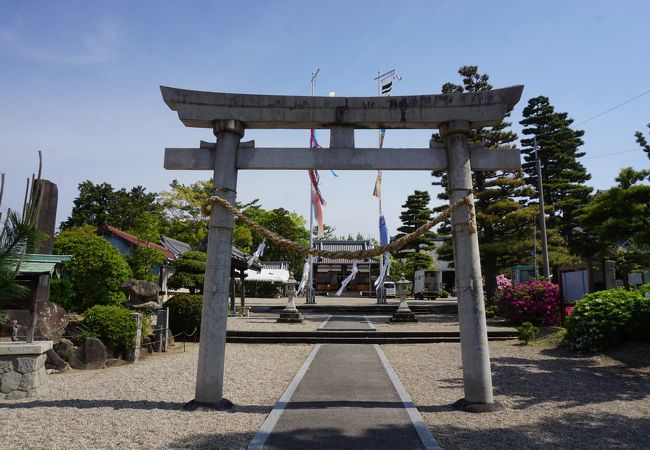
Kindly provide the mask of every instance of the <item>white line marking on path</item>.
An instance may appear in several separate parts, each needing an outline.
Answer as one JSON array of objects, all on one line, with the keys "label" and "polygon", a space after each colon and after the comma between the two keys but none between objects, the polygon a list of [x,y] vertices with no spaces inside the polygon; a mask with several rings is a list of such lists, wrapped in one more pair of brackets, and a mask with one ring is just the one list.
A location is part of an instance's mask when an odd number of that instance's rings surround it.
[{"label": "white line marking on path", "polygon": [[400,380],[396,373],[390,365],[385,355],[377,343],[373,345],[397,392],[419,436],[422,443],[427,450],[442,450],[428,428],[423,419]]},{"label": "white line marking on path", "polygon": [[276,424],[285,408],[305,374],[321,346],[321,344],[316,344],[314,348],[282,396],[278,401],[248,446],[248,450],[262,450],[266,440]]},{"label": "white line marking on path", "polygon": [[325,327],[328,322],[332,317],[332,315],[330,315],[318,326],[317,330],[319,330],[325,328]]},{"label": "white line marking on path", "polygon": [[363,315],[364,319],[368,325],[370,329],[375,329],[375,327],[372,322],[368,319],[366,315]]}]

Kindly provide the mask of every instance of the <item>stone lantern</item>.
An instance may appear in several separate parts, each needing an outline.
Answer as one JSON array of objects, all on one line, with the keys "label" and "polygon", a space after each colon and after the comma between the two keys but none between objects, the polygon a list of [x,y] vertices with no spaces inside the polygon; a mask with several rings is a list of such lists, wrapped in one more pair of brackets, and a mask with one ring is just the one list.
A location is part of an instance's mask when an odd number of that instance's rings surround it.
[{"label": "stone lantern", "polygon": [[280,316],[277,320],[277,322],[284,323],[303,323],[303,317],[297,309],[294,302],[294,298],[296,294],[296,285],[297,283],[292,274],[289,279],[284,283],[285,289],[288,299],[287,305],[282,312],[281,310]]},{"label": "stone lantern", "polygon": [[413,313],[410,309],[406,300],[408,293],[408,289],[410,282],[402,275],[400,279],[395,283],[396,287],[396,294],[400,299],[400,303],[398,309],[390,320],[392,322],[418,322]]}]

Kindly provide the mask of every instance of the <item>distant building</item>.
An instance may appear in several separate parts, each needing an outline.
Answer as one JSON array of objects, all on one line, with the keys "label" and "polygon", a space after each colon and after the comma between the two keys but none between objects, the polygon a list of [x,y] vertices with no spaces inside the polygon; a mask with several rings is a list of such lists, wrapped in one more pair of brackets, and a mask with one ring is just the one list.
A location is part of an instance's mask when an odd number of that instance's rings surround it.
[{"label": "distant building", "polygon": [[[315,257],[313,274],[314,280],[314,288],[317,295],[333,295],[340,287],[342,282],[352,271],[353,259],[332,259],[320,257]],[[347,295],[374,295],[375,291],[373,284],[374,278],[371,269],[379,267],[379,261],[372,258],[367,258],[357,261],[358,272],[354,280],[349,283],[346,289]],[[369,240],[356,240],[352,241],[342,240],[316,240],[314,244],[316,249],[330,251],[355,251],[372,249],[374,244]]]}]

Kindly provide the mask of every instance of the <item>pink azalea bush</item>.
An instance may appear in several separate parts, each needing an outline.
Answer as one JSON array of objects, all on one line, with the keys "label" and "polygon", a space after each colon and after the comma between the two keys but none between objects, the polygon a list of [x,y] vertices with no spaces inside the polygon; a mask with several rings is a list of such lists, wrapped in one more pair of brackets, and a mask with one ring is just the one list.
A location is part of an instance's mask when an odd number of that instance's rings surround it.
[{"label": "pink azalea bush", "polygon": [[504,318],[516,324],[520,324],[524,322],[530,322],[534,325],[553,326],[560,323],[560,297],[559,286],[548,280],[531,280],[517,285],[504,286],[499,292],[497,300],[500,311]]}]

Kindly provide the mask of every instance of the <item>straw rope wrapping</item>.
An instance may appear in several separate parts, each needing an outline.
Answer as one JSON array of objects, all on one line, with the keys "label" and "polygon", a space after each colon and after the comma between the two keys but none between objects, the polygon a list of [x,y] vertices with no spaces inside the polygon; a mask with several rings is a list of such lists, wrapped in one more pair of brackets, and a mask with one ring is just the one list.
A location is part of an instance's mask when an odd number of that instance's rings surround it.
[{"label": "straw rope wrapping", "polygon": [[367,250],[351,251],[327,251],[314,248],[308,248],[285,238],[255,222],[223,198],[216,196],[211,196],[202,204],[202,213],[208,217],[214,204],[218,205],[230,212],[247,225],[276,245],[293,250],[300,253],[334,259],[363,259],[378,256],[386,252],[391,252],[400,249],[408,243],[421,236],[434,226],[448,218],[454,210],[463,205],[467,206],[469,213],[469,225],[472,233],[476,233],[476,225],[471,200],[468,195],[456,201],[448,208],[412,232],[386,245]]}]

